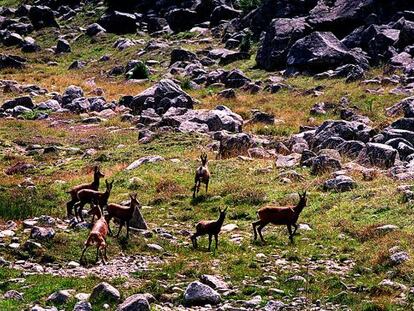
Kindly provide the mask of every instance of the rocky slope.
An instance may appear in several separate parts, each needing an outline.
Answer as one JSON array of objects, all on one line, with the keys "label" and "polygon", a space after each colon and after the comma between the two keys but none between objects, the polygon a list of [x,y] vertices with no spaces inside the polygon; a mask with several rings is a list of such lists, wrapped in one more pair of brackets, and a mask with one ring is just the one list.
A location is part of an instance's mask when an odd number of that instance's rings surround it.
[{"label": "rocky slope", "polygon": [[[191,1],[56,1],[40,0],[24,2],[0,0],[0,151],[2,178],[0,185],[0,310],[103,310],[212,310],[405,310],[412,307],[412,203],[414,193],[410,183],[414,176],[414,5],[403,0],[299,1],[272,0],[254,1],[209,0]],[[89,263],[80,266],[79,255],[90,228],[89,223],[65,219],[66,191],[76,184],[89,181],[93,166],[100,165],[107,178],[115,181],[110,201],[128,205],[127,195],[135,190],[144,206],[135,216],[134,233],[130,240],[109,237],[109,264],[94,263],[90,254]],[[268,244],[264,245],[252,242],[251,224],[256,218],[256,209],[268,203],[293,204],[298,200],[295,192],[309,189],[309,206],[304,210],[295,244],[289,244],[284,228],[267,227]],[[199,219],[215,219],[220,206],[229,206],[229,214],[220,241],[220,248],[213,252],[192,249],[189,237]],[[209,193],[191,200],[193,174],[202,151],[209,153],[212,177]]]}]

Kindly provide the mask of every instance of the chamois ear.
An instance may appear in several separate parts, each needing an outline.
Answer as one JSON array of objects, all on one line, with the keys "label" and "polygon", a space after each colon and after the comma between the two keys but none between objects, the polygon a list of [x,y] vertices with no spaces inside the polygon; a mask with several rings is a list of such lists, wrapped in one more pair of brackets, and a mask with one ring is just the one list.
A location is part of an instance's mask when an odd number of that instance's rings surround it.
[{"label": "chamois ear", "polygon": [[108,188],[109,186],[108,180],[105,180],[106,187]]},{"label": "chamois ear", "polygon": [[228,206],[221,212],[224,213],[227,211],[228,207]]},{"label": "chamois ear", "polygon": [[218,208],[220,213],[222,213],[221,207]]}]

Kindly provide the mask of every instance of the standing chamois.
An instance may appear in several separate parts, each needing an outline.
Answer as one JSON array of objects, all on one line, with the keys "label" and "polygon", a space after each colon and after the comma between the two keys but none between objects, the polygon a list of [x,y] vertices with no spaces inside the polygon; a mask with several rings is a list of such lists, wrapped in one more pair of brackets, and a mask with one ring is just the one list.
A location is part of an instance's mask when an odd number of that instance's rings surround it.
[{"label": "standing chamois", "polygon": [[194,248],[197,248],[197,237],[201,236],[206,235],[208,234],[209,238],[209,243],[208,250],[210,251],[211,247],[212,239],[213,234],[215,238],[215,249],[219,248],[218,247],[218,235],[220,232],[226,215],[227,207],[222,211],[219,207],[219,218],[215,221],[200,221],[196,226],[196,232],[191,236],[191,240]]},{"label": "standing chamois", "polygon": [[77,220],[80,216],[81,221],[85,221],[84,220],[82,213],[83,208],[85,204],[89,203],[91,206],[91,210],[94,210],[92,204],[96,201],[98,205],[102,208],[108,204],[108,200],[112,189],[113,181],[109,183],[105,179],[106,188],[105,192],[101,192],[93,190],[88,189],[80,190],[77,195],[79,201],[74,205],[75,211],[75,216]]},{"label": "standing chamois", "polygon": [[[252,223],[254,235],[254,241],[257,237],[256,227],[262,242],[264,242],[264,240],[261,232],[264,227],[270,223],[277,225],[287,225],[290,240],[293,244],[293,237],[298,229],[298,225],[296,223],[300,214],[307,203],[306,190],[303,194],[299,194],[300,199],[298,204],[295,206],[289,206],[281,207],[271,206],[266,206],[258,210],[257,215],[258,213],[259,220],[253,223]],[[292,226],[295,228],[292,234]]]},{"label": "standing chamois", "polygon": [[95,244],[97,249],[95,262],[99,261],[98,260],[98,256],[100,253],[103,264],[106,264],[107,259],[108,261],[106,250],[107,248],[106,237],[108,233],[108,225],[103,214],[102,210],[99,205],[97,201],[95,201],[94,207],[98,214],[98,220],[94,224],[92,229],[86,241],[85,241],[83,250],[80,258],[80,262],[81,262],[88,247]]},{"label": "standing chamois", "polygon": [[200,157],[202,164],[201,166],[197,168],[195,176],[195,182],[193,194],[193,198],[195,198],[198,193],[200,189],[201,183],[204,183],[206,186],[206,194],[208,191],[208,186],[211,174],[210,173],[208,166],[208,161],[207,154],[203,153]]},{"label": "standing chamois", "polygon": [[100,179],[104,177],[105,176],[100,170],[98,166],[94,166],[94,179],[92,183],[87,184],[83,184],[73,187],[71,190],[67,192],[71,195],[71,199],[67,204],[67,216],[69,217],[73,216],[73,208],[75,204],[79,201],[77,195],[77,193],[81,190],[86,189],[95,190],[95,191],[99,190]]},{"label": "standing chamois", "polygon": [[131,219],[132,219],[135,208],[141,208],[141,204],[137,199],[137,194],[133,194],[135,195],[130,195],[130,199],[131,199],[129,207],[127,207],[117,204],[108,204],[107,209],[107,216],[105,217],[108,224],[109,232],[112,236],[112,233],[110,227],[110,222],[112,218],[118,219],[120,223],[119,229],[116,237],[118,237],[124,224],[126,223],[127,233],[126,237],[129,238],[129,228],[130,228],[129,224]]}]

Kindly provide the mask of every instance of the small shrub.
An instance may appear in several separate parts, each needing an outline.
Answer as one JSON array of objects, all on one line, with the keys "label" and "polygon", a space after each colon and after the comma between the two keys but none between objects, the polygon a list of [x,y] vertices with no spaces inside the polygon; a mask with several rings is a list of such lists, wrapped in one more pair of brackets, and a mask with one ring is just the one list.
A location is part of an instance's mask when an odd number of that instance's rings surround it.
[{"label": "small shrub", "polygon": [[245,11],[243,12],[248,12],[256,8],[261,4],[262,0],[238,0],[238,4],[241,10]]},{"label": "small shrub", "polygon": [[228,204],[232,204],[239,205],[243,204],[254,205],[258,205],[264,203],[266,200],[266,194],[262,191],[258,190],[246,189],[245,190],[235,193],[231,195],[229,201],[228,199]]},{"label": "small shrub", "polygon": [[126,75],[128,80],[129,79],[148,79],[150,75],[150,73],[146,65],[142,62],[138,62],[133,69],[131,69]]}]

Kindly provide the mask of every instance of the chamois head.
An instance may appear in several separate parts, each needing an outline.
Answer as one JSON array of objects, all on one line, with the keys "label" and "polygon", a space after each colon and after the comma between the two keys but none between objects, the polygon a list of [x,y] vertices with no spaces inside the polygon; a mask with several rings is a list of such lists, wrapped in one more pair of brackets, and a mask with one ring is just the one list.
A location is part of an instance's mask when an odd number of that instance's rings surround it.
[{"label": "chamois head", "polygon": [[137,207],[137,208],[141,208],[141,205],[137,198],[137,194],[135,192],[134,194],[130,194],[130,197],[131,201],[130,206],[134,208]]},{"label": "chamois head", "polygon": [[101,172],[99,167],[97,166],[95,166],[94,169],[94,177],[97,178],[103,178],[105,175]]},{"label": "chamois head", "polygon": [[300,199],[299,201],[299,205],[300,204],[305,206],[307,202],[307,192],[306,190],[302,193],[299,192],[298,194]]},{"label": "chamois head", "polygon": [[228,208],[227,206],[224,210],[221,210],[220,206],[219,208],[219,213],[220,213],[219,217],[220,219],[224,219],[226,215],[226,212]]},{"label": "chamois head", "polygon": [[105,179],[106,188],[106,192],[110,193],[112,189],[113,185],[113,182],[115,181],[109,182],[106,180]]},{"label": "chamois head", "polygon": [[206,153],[204,152],[200,155],[201,163],[202,161],[202,166],[206,166],[208,162],[208,158]]}]

